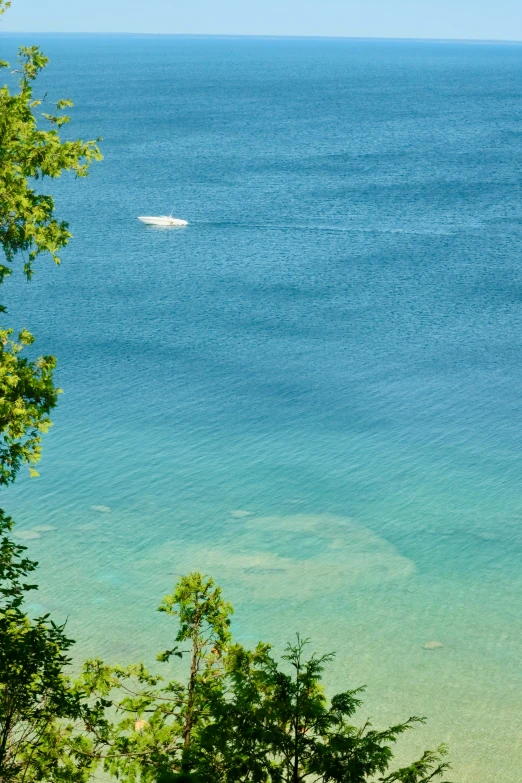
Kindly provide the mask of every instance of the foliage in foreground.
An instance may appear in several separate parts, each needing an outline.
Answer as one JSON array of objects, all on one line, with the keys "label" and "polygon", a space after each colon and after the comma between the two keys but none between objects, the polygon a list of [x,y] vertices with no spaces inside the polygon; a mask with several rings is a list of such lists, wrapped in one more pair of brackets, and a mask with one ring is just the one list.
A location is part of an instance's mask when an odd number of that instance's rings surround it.
[{"label": "foliage in foreground", "polygon": [[[95,762],[94,746],[85,733],[85,725],[91,714],[81,692],[64,675],[72,642],[48,616],[30,618],[24,605],[27,594],[36,587],[28,581],[36,565],[24,556],[24,547],[15,544],[10,537],[13,521],[0,510],[0,782],[31,783],[35,781],[86,781]],[[61,110],[73,104],[66,100],[59,100],[50,113],[40,111],[46,99],[33,96],[34,81],[48,61],[37,47],[25,47],[19,54],[18,89],[12,92],[7,85],[0,87],[0,244],[7,262],[0,265],[0,284],[12,274],[11,266],[18,255],[24,257],[24,273],[30,279],[36,257],[47,252],[59,263],[58,252],[69,242],[68,224],[55,218],[53,198],[35,188],[45,177],[57,178],[67,170],[83,178],[92,161],[101,157],[95,142],[62,141],[59,129],[70,120]],[[11,483],[24,463],[32,466],[40,459],[41,436],[51,425],[49,414],[56,404],[59,391],[53,381],[55,357],[26,358],[34,339],[28,329],[21,329],[15,338],[13,330],[0,327],[0,486]],[[11,3],[0,0],[0,17]],[[5,73],[10,65],[1,60],[0,69]],[[7,310],[0,304],[0,314]]]},{"label": "foliage in foreground", "polygon": [[24,581],[37,565],[24,556],[24,547],[13,543],[8,536],[13,522],[2,514],[0,532],[0,781],[18,782],[85,783],[100,764],[110,777],[131,783],[170,783],[188,781],[203,783],[320,783],[363,783],[367,781],[422,783],[441,779],[448,766],[443,760],[446,750],[442,746],[407,767],[391,772],[394,745],[401,735],[423,720],[415,717],[380,731],[367,722],[359,728],[352,719],[360,704],[361,689],[344,691],[328,701],[321,684],[324,667],[334,656],[305,655],[308,642],[299,637],[287,647],[282,662],[277,661],[267,643],[249,650],[233,642],[229,628],[232,609],[212,580],[195,573],[182,578],[158,609],[178,619],[178,630],[173,647],[159,654],[157,659],[168,667],[172,657],[186,660],[185,676],[179,680],[164,679],[141,664],[112,667],[97,659],[86,662],[81,679],[74,684],[66,674],[72,641],[46,616],[31,621],[24,612],[24,598],[35,586]]},{"label": "foliage in foreground", "polygon": [[25,547],[14,543],[9,536],[14,522],[0,510],[0,780],[4,783],[32,783],[36,781],[67,781],[82,783],[88,779],[90,770],[95,766],[94,745],[84,732],[85,720],[91,713],[84,701],[83,695],[69,680],[64,671],[70,662],[68,652],[73,643],[65,634],[63,626],[57,626],[48,615],[32,619],[28,615],[24,605],[28,593],[37,587],[28,581],[37,564],[24,556]]},{"label": "foliage in foreground", "polygon": [[173,656],[188,657],[185,680],[164,680],[141,664],[125,668],[108,666],[96,659],[85,663],[82,686],[88,696],[110,701],[116,709],[116,719],[104,722],[96,737],[106,746],[101,751],[106,772],[125,781],[172,783],[176,781],[197,781],[208,783],[295,783],[314,782],[362,783],[366,781],[417,783],[440,780],[449,765],[442,760],[447,750],[442,746],[403,769],[391,771],[394,744],[400,736],[424,720],[414,717],[381,731],[367,722],[357,727],[352,718],[361,705],[360,696],[363,689],[347,690],[327,700],[321,683],[324,667],[334,656],[305,655],[308,642],[299,637],[287,646],[282,662],[275,660],[270,645],[261,643],[251,651],[232,641],[230,630],[231,606],[223,600],[220,589],[211,580],[195,572],[180,580],[172,595],[167,595],[158,609],[177,618],[179,627],[174,647],[158,655],[158,660],[167,663]]},{"label": "foliage in foreground", "polygon": [[[10,276],[15,258],[20,255],[24,260],[24,271],[28,279],[32,276],[34,261],[42,254],[50,254],[59,264],[59,251],[67,245],[71,236],[67,223],[56,218],[53,198],[35,187],[46,177],[57,178],[64,172],[71,172],[80,178],[85,176],[92,161],[101,159],[100,153],[95,141],[61,140],[60,129],[70,121],[62,110],[73,105],[70,100],[58,100],[49,112],[41,111],[46,99],[34,96],[34,82],[48,61],[38,47],[22,47],[19,54],[18,89],[12,92],[7,85],[0,87],[0,245],[4,252],[6,263],[0,265],[0,283]],[[13,329],[0,329],[0,486],[12,482],[22,464],[34,465],[39,459],[41,435],[52,425],[48,415],[56,404],[59,391],[53,384],[54,356],[42,356],[32,361],[20,355],[35,341],[30,332],[24,329],[13,339]],[[9,63],[0,60],[0,71],[8,71]],[[0,16],[10,4],[0,1]],[[0,305],[0,313],[6,308]]]}]

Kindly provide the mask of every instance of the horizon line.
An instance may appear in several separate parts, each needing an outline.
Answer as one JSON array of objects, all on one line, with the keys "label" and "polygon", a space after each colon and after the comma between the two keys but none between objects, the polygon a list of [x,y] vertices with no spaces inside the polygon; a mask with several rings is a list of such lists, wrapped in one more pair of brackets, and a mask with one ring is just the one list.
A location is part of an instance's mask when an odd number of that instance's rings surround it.
[{"label": "horizon line", "polygon": [[285,34],[195,33],[135,32],[131,31],[46,31],[24,30],[0,30],[0,35],[45,35],[68,36],[127,36],[143,38],[150,37],[156,37],[193,38],[197,39],[206,38],[232,39],[295,40],[325,40],[410,42],[427,43],[457,43],[480,44],[522,45],[522,39],[453,38],[394,37],[376,36],[311,35]]}]

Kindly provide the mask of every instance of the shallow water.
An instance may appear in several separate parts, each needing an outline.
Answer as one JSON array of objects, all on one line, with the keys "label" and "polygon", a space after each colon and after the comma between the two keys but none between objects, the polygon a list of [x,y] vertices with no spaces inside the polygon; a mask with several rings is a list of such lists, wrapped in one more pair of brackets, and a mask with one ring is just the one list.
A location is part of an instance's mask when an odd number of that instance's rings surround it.
[{"label": "shallow water", "polygon": [[[429,727],[405,742],[409,752],[440,741],[450,742],[455,780],[469,783],[518,780],[521,749],[521,468],[522,302],[521,231],[522,47],[343,41],[33,36],[53,58],[42,87],[53,97],[72,96],[77,104],[70,133],[103,137],[105,160],[84,183],[65,179],[54,190],[76,237],[59,270],[42,260],[30,286],[15,276],[3,290],[12,318],[38,334],[40,350],[59,355],[62,395],[37,481],[23,477],[3,497],[41,568],[38,608],[66,617],[80,653],[128,659],[162,649],[171,630],[155,608],[179,574],[198,568],[214,575],[236,607],[235,633],[248,644],[266,638],[279,646],[297,629],[339,655],[328,680],[331,688],[369,684],[365,710],[381,721],[428,714]],[[182,231],[140,226],[135,216],[169,212],[191,221]],[[2,36],[2,54],[10,54],[21,37]],[[422,649],[430,640],[443,643],[437,650]]]}]

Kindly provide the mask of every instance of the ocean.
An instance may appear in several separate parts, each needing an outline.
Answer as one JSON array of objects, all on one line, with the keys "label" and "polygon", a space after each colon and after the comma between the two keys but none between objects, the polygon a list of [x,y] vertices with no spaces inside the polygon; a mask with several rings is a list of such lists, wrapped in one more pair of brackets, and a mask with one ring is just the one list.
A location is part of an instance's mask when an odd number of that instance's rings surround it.
[{"label": "ocean", "polygon": [[[40,258],[30,285],[18,270],[1,291],[12,324],[34,331],[39,352],[58,355],[61,396],[36,480],[24,473],[3,495],[3,507],[18,520],[18,533],[40,565],[32,612],[51,611],[77,641],[77,659],[92,654],[123,662],[152,657],[169,644],[176,629],[154,610],[180,574],[199,569],[213,576],[235,607],[234,632],[246,645],[267,639],[279,650],[299,630],[320,651],[338,651],[326,678],[329,692],[368,685],[361,723],[369,714],[377,726],[416,714],[429,717],[427,726],[403,740],[404,758],[447,741],[458,783],[517,783],[522,759],[521,615],[522,599],[522,46],[434,42],[2,34],[2,57],[13,58],[17,45],[39,43],[52,60],[36,92],[75,100],[70,137],[101,138],[105,158],[84,181],[44,182],[75,236],[59,268]],[[169,213],[189,221],[187,229],[159,229],[138,223],[137,215]]]}]

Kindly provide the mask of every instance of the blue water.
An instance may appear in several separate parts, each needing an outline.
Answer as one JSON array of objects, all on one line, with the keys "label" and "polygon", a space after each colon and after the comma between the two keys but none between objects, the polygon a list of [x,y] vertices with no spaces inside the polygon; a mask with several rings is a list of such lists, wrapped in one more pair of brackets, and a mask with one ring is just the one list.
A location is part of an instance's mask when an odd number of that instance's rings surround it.
[{"label": "blue water", "polygon": [[[40,42],[52,59],[40,91],[76,100],[70,135],[102,136],[105,159],[84,182],[66,178],[54,187],[59,212],[69,219],[75,237],[60,269],[42,259],[30,286],[17,274],[2,291],[13,321],[37,333],[39,350],[59,355],[59,384],[64,388],[52,433],[46,437],[40,479],[22,478],[4,494],[4,507],[18,519],[21,534],[49,524],[27,543],[41,564],[39,606],[68,621],[80,652],[128,660],[162,649],[173,630],[153,611],[178,574],[197,568],[214,575],[236,607],[235,633],[246,643],[269,639],[279,647],[298,628],[320,648],[339,651],[328,685],[339,688],[369,683],[365,709],[379,724],[414,714],[429,715],[429,727],[406,740],[408,755],[439,741],[450,742],[456,780],[466,783],[518,782],[521,748],[522,464],[522,48],[517,46],[426,43],[137,37],[2,36],[2,57],[21,43]],[[169,212],[191,221],[185,230],[160,230],[139,225],[136,215]],[[430,652],[422,647],[431,640],[444,646]]]}]

